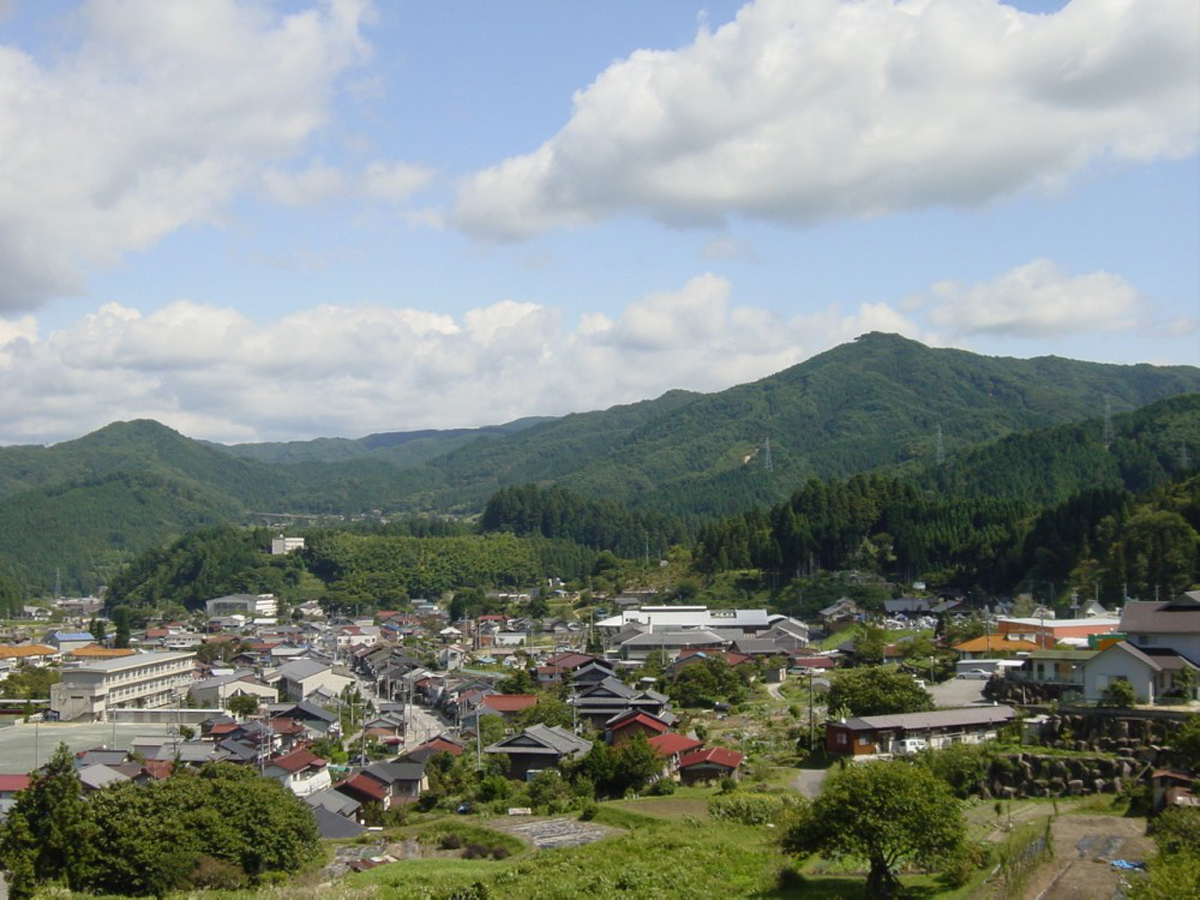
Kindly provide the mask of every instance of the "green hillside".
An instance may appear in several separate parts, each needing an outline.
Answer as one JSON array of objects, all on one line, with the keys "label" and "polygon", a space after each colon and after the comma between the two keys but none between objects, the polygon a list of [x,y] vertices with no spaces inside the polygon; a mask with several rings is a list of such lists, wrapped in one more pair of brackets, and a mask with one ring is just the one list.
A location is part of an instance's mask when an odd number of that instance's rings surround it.
[{"label": "green hillside", "polygon": [[[844,477],[874,468],[934,458],[940,425],[946,453],[1015,433],[1102,415],[1106,399],[1114,412],[1129,411],[1161,398],[1200,390],[1200,369],[1189,367],[1115,366],[1050,357],[1028,360],[986,357],[958,350],[933,349],[899,336],[873,333],[757,382],[706,395],[675,392],[648,403],[567,417],[496,440],[473,443],[426,463],[434,487],[427,500],[432,506],[473,505],[498,486],[553,481],[584,495],[608,498],[688,516],[726,514],[759,502],[780,500],[809,477]],[[773,466],[765,470],[765,443],[769,439]]]}]

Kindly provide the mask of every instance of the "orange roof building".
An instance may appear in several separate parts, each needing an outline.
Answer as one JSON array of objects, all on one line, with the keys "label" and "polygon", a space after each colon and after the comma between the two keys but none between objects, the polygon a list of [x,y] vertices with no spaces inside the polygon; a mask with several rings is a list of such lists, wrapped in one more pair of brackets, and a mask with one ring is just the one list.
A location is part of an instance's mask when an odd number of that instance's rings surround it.
[{"label": "orange roof building", "polygon": [[1044,635],[1039,642],[1017,638],[1011,639],[1002,634],[989,634],[970,639],[952,647],[964,660],[993,658],[998,656],[1011,655],[1055,648],[1054,639]]},{"label": "orange roof building", "polygon": [[90,644],[71,651],[69,655],[73,658],[82,659],[106,659],[123,657],[132,655],[137,651],[127,648],[107,648],[94,644]]},{"label": "orange roof building", "polygon": [[27,644],[23,645],[0,645],[0,659],[33,660],[57,656],[59,652],[53,647],[41,644]]}]

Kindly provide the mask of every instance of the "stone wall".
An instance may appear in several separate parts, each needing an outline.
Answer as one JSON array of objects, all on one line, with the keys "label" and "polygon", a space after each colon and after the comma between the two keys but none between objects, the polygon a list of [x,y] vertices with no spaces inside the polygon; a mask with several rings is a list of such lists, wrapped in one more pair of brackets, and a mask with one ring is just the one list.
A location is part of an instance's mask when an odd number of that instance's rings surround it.
[{"label": "stone wall", "polygon": [[992,761],[986,781],[979,786],[978,792],[983,798],[1052,797],[1078,796],[1100,793],[1117,793],[1147,776],[1151,765],[1134,755],[1116,757],[1068,757],[1029,753],[1019,753],[1000,757]]}]

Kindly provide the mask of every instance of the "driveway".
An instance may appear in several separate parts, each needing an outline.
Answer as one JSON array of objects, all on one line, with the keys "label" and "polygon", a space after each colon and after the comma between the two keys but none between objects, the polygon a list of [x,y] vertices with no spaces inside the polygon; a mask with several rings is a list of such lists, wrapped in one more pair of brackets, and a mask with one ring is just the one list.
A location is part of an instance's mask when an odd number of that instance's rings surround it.
[{"label": "driveway", "polygon": [[936,708],[959,708],[975,705],[989,704],[992,702],[983,698],[982,691],[987,682],[983,680],[961,679],[957,678],[926,688],[932,694]]}]

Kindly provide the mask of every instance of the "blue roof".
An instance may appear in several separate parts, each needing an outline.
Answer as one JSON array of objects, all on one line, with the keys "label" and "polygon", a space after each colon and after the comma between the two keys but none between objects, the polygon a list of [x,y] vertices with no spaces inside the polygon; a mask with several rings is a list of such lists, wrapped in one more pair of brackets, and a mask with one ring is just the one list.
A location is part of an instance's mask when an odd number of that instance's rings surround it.
[{"label": "blue roof", "polygon": [[53,633],[52,639],[62,641],[95,641],[94,636],[86,632],[60,632]]}]

